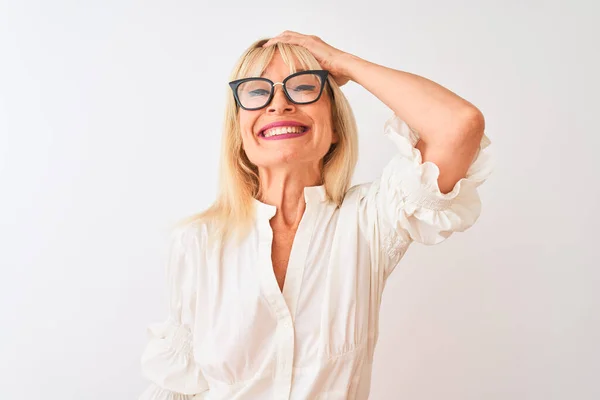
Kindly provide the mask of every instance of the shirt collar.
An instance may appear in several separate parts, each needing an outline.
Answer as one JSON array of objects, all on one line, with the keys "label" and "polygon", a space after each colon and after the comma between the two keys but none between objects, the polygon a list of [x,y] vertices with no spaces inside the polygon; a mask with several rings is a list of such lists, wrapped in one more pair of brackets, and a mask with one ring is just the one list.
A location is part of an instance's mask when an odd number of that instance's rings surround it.
[{"label": "shirt collar", "polygon": [[[316,186],[310,186],[304,188],[304,199],[307,204],[314,203],[321,203],[326,201],[326,191],[324,185],[320,185]],[[254,202],[256,206],[257,214],[260,219],[271,219],[275,214],[277,209],[276,206],[267,204],[260,201],[254,198]]]}]

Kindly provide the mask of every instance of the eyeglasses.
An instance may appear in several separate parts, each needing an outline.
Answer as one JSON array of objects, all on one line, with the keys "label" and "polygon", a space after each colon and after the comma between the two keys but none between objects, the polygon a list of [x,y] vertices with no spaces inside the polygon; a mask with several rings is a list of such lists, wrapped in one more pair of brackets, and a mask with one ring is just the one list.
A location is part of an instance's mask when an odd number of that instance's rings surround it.
[{"label": "eyeglasses", "polygon": [[275,83],[266,78],[258,77],[254,77],[235,80],[229,83],[236,101],[239,106],[246,110],[257,110],[266,107],[272,100],[274,96],[274,89],[275,85],[281,85],[285,95],[289,101],[295,104],[309,104],[318,101],[322,94],[329,72],[325,70],[309,70],[295,73],[287,77],[281,82]]}]

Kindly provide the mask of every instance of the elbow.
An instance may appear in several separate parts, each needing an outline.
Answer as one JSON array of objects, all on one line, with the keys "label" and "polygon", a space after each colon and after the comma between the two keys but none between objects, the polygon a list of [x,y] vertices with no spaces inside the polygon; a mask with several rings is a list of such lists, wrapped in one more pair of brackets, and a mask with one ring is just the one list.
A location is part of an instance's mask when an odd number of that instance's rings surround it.
[{"label": "elbow", "polygon": [[485,120],[483,115],[480,110],[473,106],[468,106],[459,111],[453,113],[452,125],[446,125],[446,129],[445,142],[452,144],[460,144],[472,141],[479,142],[484,135],[485,125]]},{"label": "elbow", "polygon": [[473,106],[466,108],[460,120],[459,126],[459,130],[464,137],[476,139],[481,139],[484,133],[485,129],[485,119],[483,115],[480,110]]}]

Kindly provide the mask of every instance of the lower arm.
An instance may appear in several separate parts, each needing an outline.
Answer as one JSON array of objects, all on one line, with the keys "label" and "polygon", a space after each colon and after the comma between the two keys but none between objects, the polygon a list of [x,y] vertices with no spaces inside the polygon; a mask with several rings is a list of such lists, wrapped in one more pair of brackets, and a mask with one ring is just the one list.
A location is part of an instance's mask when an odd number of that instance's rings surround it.
[{"label": "lower arm", "polygon": [[426,78],[413,74],[385,67],[348,54],[343,63],[346,74],[349,78],[362,86],[378,98],[411,127],[416,130],[424,141],[443,139],[453,140],[447,135],[458,134],[464,131],[464,127],[472,124],[472,119],[480,114],[479,110],[470,103],[442,86]]}]

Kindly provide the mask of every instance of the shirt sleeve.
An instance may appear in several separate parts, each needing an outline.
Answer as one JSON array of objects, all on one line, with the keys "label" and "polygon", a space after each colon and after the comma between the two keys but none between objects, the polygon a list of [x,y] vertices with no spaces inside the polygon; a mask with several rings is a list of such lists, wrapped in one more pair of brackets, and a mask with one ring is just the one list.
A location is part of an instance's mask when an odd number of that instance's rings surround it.
[{"label": "shirt sleeve", "polygon": [[166,270],[169,298],[169,316],[163,323],[150,325],[148,329],[148,342],[142,356],[141,363],[143,375],[152,383],[140,396],[138,400],[202,400],[209,387],[193,357],[193,330],[195,310],[195,297],[196,277],[195,268],[197,268],[201,249],[197,233],[190,227],[178,227],[171,234]]},{"label": "shirt sleeve", "polygon": [[488,178],[493,168],[491,156],[486,149],[492,142],[484,133],[477,153],[465,176],[456,183],[451,192],[445,194],[441,192],[438,185],[439,167],[431,161],[422,162],[422,155],[415,146],[420,138],[419,134],[395,114],[385,124],[384,133],[395,145],[397,153],[387,165],[378,179],[361,187],[360,207],[372,252],[377,252],[379,261],[384,265],[384,273],[386,277],[403,256],[410,243],[417,242],[428,245],[438,244],[448,238],[452,233],[464,231],[475,223],[481,212],[481,203],[477,188]]}]

